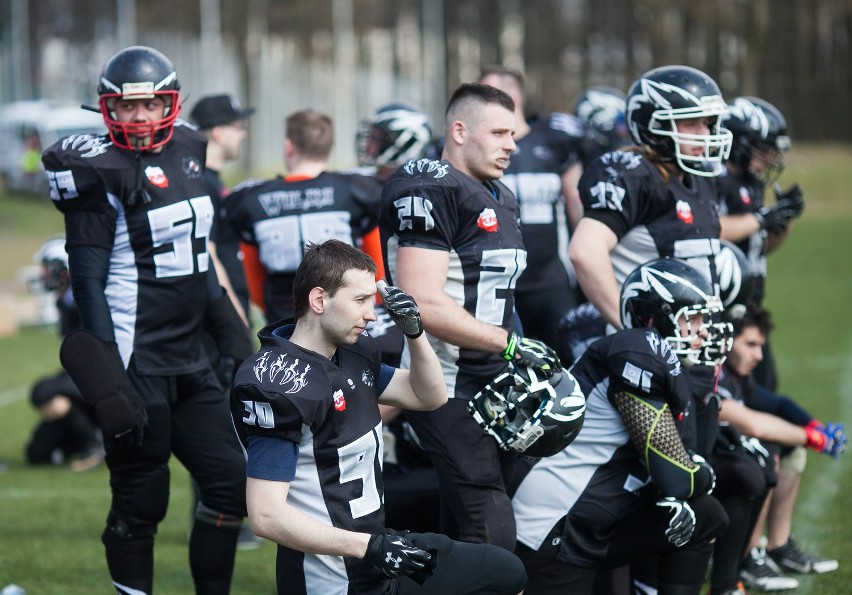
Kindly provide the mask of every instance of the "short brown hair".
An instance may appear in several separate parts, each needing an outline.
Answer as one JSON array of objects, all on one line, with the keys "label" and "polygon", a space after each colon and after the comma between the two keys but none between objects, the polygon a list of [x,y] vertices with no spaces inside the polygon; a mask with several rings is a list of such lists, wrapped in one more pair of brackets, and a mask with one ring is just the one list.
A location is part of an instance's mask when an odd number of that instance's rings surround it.
[{"label": "short brown hair", "polygon": [[492,76],[507,77],[513,79],[519,90],[522,92],[524,91],[524,77],[519,71],[507,68],[503,66],[495,65],[491,65],[483,68],[479,76],[478,83],[488,76]]},{"label": "short brown hair", "polygon": [[285,121],[285,135],[292,143],[298,153],[312,159],[327,159],[331,152],[334,141],[333,123],[329,115],[313,110],[303,110],[290,114]]},{"label": "short brown hair", "polygon": [[760,332],[764,337],[768,338],[774,326],[769,311],[750,301],[746,306],[745,314],[741,317],[733,322],[734,337],[739,336],[747,327],[757,327]]},{"label": "short brown hair", "polygon": [[309,243],[303,258],[296,271],[293,284],[294,316],[297,320],[309,310],[309,295],[313,288],[320,287],[332,295],[344,285],[343,277],[347,271],[352,269],[368,271],[375,276],[377,265],[370,256],[358,249],[344,242],[332,239],[319,244]]},{"label": "short brown hair", "polygon": [[464,83],[457,88],[449,99],[445,112],[444,125],[446,135],[457,107],[462,104],[471,101],[481,104],[496,104],[501,106],[511,112],[515,111],[515,104],[513,100],[509,95],[502,91],[493,87],[479,83]]}]

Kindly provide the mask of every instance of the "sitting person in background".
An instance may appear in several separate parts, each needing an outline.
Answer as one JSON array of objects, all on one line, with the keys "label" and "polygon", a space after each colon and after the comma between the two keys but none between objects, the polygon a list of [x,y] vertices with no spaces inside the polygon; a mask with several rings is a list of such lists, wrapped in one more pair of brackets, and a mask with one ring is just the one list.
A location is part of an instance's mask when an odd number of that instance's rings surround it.
[{"label": "sitting person in background", "polygon": [[[103,447],[100,432],[92,414],[74,383],[65,371],[61,369],[58,373],[38,379],[32,387],[30,399],[33,406],[39,411],[40,420],[25,448],[26,461],[30,464],[59,464],[69,461],[72,471],[82,471],[95,467],[103,461]],[[36,260],[41,266],[40,282],[46,290],[55,293],[58,313],[60,335],[64,336],[79,327],[79,314],[71,291],[64,237],[55,237],[46,241],[36,253]]]}]

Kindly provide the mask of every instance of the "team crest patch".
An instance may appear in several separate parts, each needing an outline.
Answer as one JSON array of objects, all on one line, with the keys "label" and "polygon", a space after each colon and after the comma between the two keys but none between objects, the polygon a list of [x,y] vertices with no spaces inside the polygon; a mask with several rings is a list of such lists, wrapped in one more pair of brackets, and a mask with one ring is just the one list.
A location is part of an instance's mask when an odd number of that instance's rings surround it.
[{"label": "team crest patch", "polygon": [[152,184],[160,188],[168,188],[169,182],[162,168],[155,166],[148,166],[145,170],[145,175]]},{"label": "team crest patch", "polygon": [[676,202],[677,217],[685,223],[691,225],[693,222],[693,214],[690,205],[686,201],[680,200]]},{"label": "team crest patch", "polygon": [[477,222],[478,227],[490,233],[498,231],[498,223],[495,210],[486,207],[479,215]]},{"label": "team crest patch", "polygon": [[363,384],[369,387],[373,386],[374,378],[373,374],[371,370],[364,370],[361,376],[361,380]]},{"label": "team crest patch", "polygon": [[346,407],[346,401],[342,391],[343,390],[339,389],[333,393],[333,397],[334,407],[336,411],[345,411]]},{"label": "team crest patch", "polygon": [[751,197],[746,187],[740,187],[739,192],[740,199],[742,203],[746,205],[750,205],[752,201]]},{"label": "team crest patch", "polygon": [[194,157],[185,157],[182,162],[182,170],[186,177],[190,179],[200,178],[202,169],[200,162]]}]

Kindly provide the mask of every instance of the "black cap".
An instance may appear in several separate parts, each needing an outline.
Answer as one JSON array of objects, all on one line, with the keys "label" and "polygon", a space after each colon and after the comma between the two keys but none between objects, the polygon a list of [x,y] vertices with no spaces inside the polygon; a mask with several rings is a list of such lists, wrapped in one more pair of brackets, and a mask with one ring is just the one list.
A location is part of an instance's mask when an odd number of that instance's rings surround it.
[{"label": "black cap", "polygon": [[236,99],[228,95],[214,95],[202,97],[194,106],[190,114],[191,120],[203,130],[226,124],[249,117],[255,112],[255,108],[243,108]]}]

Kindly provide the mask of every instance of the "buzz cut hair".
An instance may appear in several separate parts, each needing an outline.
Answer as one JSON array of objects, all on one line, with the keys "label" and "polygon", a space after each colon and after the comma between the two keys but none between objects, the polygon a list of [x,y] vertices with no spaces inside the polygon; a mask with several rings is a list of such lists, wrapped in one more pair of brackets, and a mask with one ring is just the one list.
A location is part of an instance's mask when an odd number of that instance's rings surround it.
[{"label": "buzz cut hair", "polygon": [[464,83],[455,90],[449,100],[445,111],[444,122],[444,128],[445,136],[448,136],[452,122],[458,119],[458,115],[463,107],[474,102],[481,105],[496,104],[511,112],[515,111],[515,104],[512,98],[504,92],[491,86],[478,83]]}]

